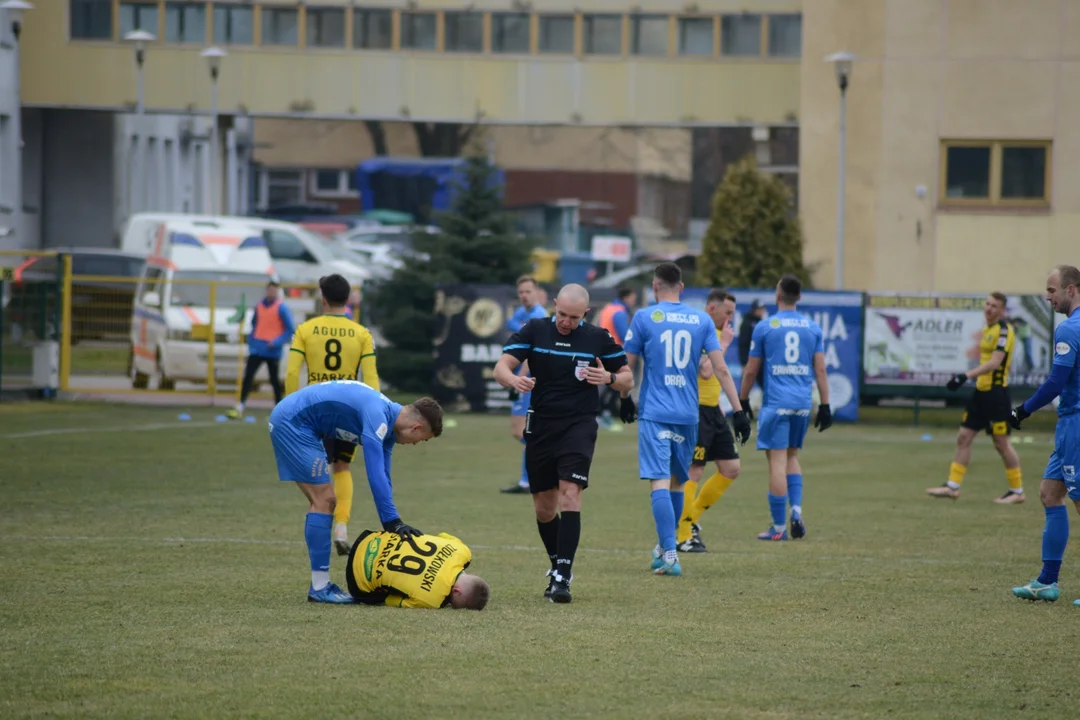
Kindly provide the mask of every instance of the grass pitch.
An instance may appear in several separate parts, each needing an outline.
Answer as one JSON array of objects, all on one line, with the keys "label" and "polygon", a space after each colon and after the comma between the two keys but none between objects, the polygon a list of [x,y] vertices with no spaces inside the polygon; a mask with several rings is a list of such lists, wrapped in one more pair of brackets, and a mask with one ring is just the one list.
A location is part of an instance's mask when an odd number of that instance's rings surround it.
[{"label": "grass pitch", "polygon": [[[555,607],[542,598],[545,564],[528,498],[496,492],[517,478],[521,448],[509,438],[507,418],[463,416],[440,440],[395,451],[395,495],[404,519],[426,530],[455,532],[475,550],[472,570],[492,583],[493,599],[484,612],[317,606],[304,602],[309,573],[303,539],[304,501],[297,489],[277,481],[262,412],[257,423],[214,423],[212,408],[191,409],[191,422],[177,422],[177,409],[58,404],[0,405],[0,576],[0,717],[297,717],[928,718],[1075,717],[1080,697],[1073,682],[1080,629],[1080,579],[1074,562],[1063,568],[1064,595],[1056,605],[1034,605],[1011,598],[1008,589],[1038,573],[1042,519],[1036,485],[1051,447],[1046,432],[1018,445],[1031,498],[1021,507],[992,504],[1005,487],[1003,471],[987,440],[979,439],[960,501],[928,500],[922,491],[943,479],[951,456],[952,429],[838,426],[821,436],[812,432],[805,455],[807,539],[764,544],[753,537],[768,524],[764,458],[747,449],[742,476],[702,521],[709,554],[683,558],[684,578],[653,577],[647,570],[654,536],[647,487],[636,476],[636,432],[601,433],[585,508],[572,605]],[[378,524],[363,473],[359,470],[351,532]],[[335,556],[331,576],[341,584],[344,560]]]}]

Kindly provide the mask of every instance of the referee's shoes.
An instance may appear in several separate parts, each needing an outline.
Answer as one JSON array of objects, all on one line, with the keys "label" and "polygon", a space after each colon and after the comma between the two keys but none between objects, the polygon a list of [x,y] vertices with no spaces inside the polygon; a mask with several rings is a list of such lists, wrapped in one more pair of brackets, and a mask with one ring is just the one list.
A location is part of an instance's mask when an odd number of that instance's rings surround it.
[{"label": "referee's shoes", "polygon": [[530,494],[530,486],[519,483],[518,484],[500,489],[500,493],[511,494]]}]

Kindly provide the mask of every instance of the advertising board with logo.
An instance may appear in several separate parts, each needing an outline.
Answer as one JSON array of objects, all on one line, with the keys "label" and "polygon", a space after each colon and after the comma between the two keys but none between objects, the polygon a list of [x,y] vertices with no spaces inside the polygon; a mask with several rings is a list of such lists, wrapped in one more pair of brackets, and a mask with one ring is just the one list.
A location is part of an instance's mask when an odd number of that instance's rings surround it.
[{"label": "advertising board with logo", "polygon": [[[867,297],[864,358],[865,380],[867,384],[888,385],[943,386],[952,375],[968,371],[980,364],[980,342],[987,323],[984,313],[985,295],[951,295],[947,296],[872,294]],[[1045,299],[1035,295],[1009,295],[1004,319],[1014,327],[1015,339],[1011,353],[1009,383],[1018,387],[1035,387],[1045,380],[1050,370],[1054,316]]]}]

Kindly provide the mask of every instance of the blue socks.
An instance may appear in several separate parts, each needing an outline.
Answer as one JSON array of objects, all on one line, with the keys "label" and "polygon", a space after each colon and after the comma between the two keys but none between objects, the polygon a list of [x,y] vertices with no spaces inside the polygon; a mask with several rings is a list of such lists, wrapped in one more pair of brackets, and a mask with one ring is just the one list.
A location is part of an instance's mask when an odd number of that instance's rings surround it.
[{"label": "blue socks", "polygon": [[1050,584],[1057,582],[1064,552],[1068,541],[1069,531],[1068,515],[1066,505],[1044,508],[1046,521],[1043,534],[1042,549],[1043,569],[1038,579],[1039,583]]},{"label": "blue socks", "polygon": [[773,524],[775,528],[785,528],[786,522],[788,495],[775,496],[770,492],[768,496],[769,503]]},{"label": "blue socks", "polygon": [[788,494],[793,518],[801,518],[802,502],[803,478],[801,473],[799,474],[787,474],[787,482]]},{"label": "blue socks", "polygon": [[[660,547],[665,551],[674,551],[676,547],[676,518],[673,505],[673,493],[666,489],[660,489],[651,491],[651,504]],[[681,506],[683,493],[677,493],[680,497],[679,501]]]},{"label": "blue socks", "polygon": [[[309,512],[306,516],[305,529],[305,541],[307,545],[313,577],[313,587],[315,583],[314,573],[324,573],[328,574],[330,566],[331,546],[331,534],[333,519],[333,514]],[[322,588],[314,587],[315,591]]]}]

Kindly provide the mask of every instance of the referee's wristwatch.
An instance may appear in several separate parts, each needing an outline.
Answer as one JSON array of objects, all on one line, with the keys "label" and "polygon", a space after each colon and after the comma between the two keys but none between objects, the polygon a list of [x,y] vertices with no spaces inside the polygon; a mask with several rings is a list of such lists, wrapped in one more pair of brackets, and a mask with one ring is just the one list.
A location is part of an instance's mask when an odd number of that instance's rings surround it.
[{"label": "referee's wristwatch", "polygon": [[616,382],[616,374],[612,372],[609,372],[609,382],[606,384],[610,386]]}]

